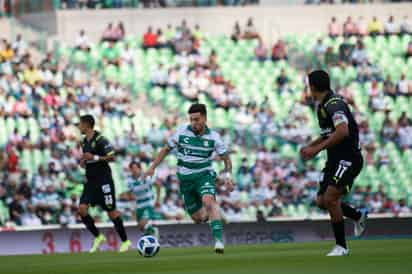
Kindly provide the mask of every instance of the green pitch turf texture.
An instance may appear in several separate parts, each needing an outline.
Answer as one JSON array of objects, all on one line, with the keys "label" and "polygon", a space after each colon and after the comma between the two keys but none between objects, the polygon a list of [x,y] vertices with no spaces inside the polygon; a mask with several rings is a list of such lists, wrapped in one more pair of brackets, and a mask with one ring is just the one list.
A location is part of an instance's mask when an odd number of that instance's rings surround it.
[{"label": "green pitch turf texture", "polygon": [[139,256],[135,250],[122,254],[111,252],[93,253],[19,256],[8,256],[0,257],[0,274],[20,274],[24,273],[43,274],[64,274],[68,273],[79,274],[120,274],[139,273],[143,274],[152,273],[175,273],[183,274],[187,273],[208,274],[264,274],[268,273],[285,274],[320,274],[324,273],[333,274],[395,274],[412,273],[412,239],[402,240],[362,240],[350,242],[351,254],[347,257],[324,257],[334,244],[330,242],[273,244],[267,245],[255,245],[227,246],[224,256],[212,253],[212,248],[175,248],[161,249],[159,255],[153,258],[144,258]]}]

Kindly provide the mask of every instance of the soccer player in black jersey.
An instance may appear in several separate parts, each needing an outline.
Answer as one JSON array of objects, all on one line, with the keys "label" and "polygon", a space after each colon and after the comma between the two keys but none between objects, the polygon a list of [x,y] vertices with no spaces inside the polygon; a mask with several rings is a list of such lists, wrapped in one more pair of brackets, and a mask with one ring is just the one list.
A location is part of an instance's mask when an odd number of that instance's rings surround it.
[{"label": "soccer player in black jersey", "polygon": [[98,205],[107,212],[109,217],[114,224],[115,229],[119,235],[122,241],[119,252],[125,252],[131,247],[131,241],[127,237],[123,222],[120,216],[120,212],[116,210],[116,205],[115,188],[109,163],[115,159],[114,150],[106,138],[102,136],[99,132],[94,130],[94,126],[95,122],[93,116],[89,115],[80,116],[80,121],[78,125],[81,132],[85,136],[81,144],[83,153],[80,163],[86,170],[86,182],[84,186],[83,192],[80,198],[79,213],[83,222],[88,230],[93,234],[95,238],[90,253],[96,252],[99,248],[106,240],[105,236],[101,234],[95,224],[93,219],[88,213],[88,209],[89,205],[93,206]]},{"label": "soccer player in black jersey", "polygon": [[366,209],[358,210],[341,201],[342,197],[349,192],[355,179],[359,174],[363,165],[363,160],[360,148],[358,126],[347,104],[343,98],[333,92],[330,87],[330,82],[329,75],[324,71],[318,70],[310,73],[308,77],[312,97],[317,102],[317,114],[321,131],[321,136],[300,150],[301,157],[305,160],[311,159],[323,150],[327,149],[327,162],[324,168],[316,203],[319,207],[328,211],[331,218],[332,226],[336,241],[336,245],[327,256],[341,256],[350,254],[346,243],[343,216],[353,219],[355,223],[355,235],[360,236],[363,232],[365,228],[367,213]]}]

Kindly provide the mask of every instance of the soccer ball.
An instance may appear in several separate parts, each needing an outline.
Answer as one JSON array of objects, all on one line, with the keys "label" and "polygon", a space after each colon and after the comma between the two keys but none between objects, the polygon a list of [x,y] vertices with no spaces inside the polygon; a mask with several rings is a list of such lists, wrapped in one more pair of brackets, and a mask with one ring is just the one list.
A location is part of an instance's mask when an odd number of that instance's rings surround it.
[{"label": "soccer ball", "polygon": [[137,245],[137,249],[140,255],[146,257],[152,257],[156,255],[159,251],[160,249],[160,245],[158,241],[154,236],[148,235],[149,236],[144,236],[139,239]]}]

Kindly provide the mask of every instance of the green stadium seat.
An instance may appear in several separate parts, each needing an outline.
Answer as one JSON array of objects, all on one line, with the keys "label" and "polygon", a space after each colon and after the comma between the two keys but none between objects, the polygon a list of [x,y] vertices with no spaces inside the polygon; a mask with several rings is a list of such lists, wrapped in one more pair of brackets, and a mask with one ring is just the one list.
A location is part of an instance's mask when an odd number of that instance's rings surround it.
[{"label": "green stadium seat", "polygon": [[[6,130],[1,130],[0,133],[0,147],[2,147],[6,142],[8,137],[7,134]],[[6,124],[4,119],[0,119],[0,128],[5,129],[6,129]]]},{"label": "green stadium seat", "polygon": [[0,200],[0,224],[5,224],[6,222],[9,218],[9,211],[7,207],[4,203],[4,202]]}]

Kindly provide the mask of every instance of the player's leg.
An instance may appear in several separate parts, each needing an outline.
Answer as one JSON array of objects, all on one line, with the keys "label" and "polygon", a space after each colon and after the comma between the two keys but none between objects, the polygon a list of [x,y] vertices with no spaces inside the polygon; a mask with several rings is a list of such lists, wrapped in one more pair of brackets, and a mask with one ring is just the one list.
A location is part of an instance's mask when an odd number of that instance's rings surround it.
[{"label": "player's leg", "polygon": [[92,182],[89,182],[83,185],[83,191],[80,197],[79,208],[79,212],[78,212],[80,216],[82,221],[88,230],[92,233],[94,237],[98,237],[100,233],[96,226],[95,225],[93,218],[89,215],[88,209],[90,204],[95,204],[94,196],[95,196],[94,190]]},{"label": "player's leg", "polygon": [[112,221],[114,225],[115,229],[119,236],[122,242],[119,250],[120,252],[124,252],[128,250],[132,244],[130,240],[129,241],[127,235],[120,212],[116,210],[111,210],[113,211],[108,211],[108,215],[109,217]]},{"label": "player's leg", "polygon": [[153,216],[154,214],[153,210],[154,211],[153,207],[144,207],[146,208],[137,209],[136,212],[136,217],[138,224],[139,230],[145,235],[152,235],[159,239],[159,232],[158,228],[154,227],[152,223]]},{"label": "player's leg", "polygon": [[116,202],[115,189],[113,180],[110,177],[105,184],[102,184],[101,189],[99,204],[103,210],[107,212],[108,216],[114,224],[114,227],[120,238],[122,242],[119,251],[124,252],[128,250],[131,245],[131,241],[128,239],[126,231],[124,227],[123,221],[121,218],[121,214],[116,208]]},{"label": "player's leg", "polygon": [[213,172],[209,172],[199,180],[196,184],[196,192],[199,197],[201,197],[201,202],[206,214],[208,217],[210,222],[210,226],[215,243],[215,251],[218,253],[223,253],[224,249],[223,238],[223,224],[219,206],[215,198],[216,190],[216,174]]},{"label": "player's leg", "polygon": [[338,188],[333,185],[329,185],[324,195],[324,202],[327,209],[331,218],[331,222],[336,242],[336,246],[327,256],[338,256],[347,255],[348,252],[345,235],[344,222],[341,204],[342,191]]},{"label": "player's leg", "polygon": [[223,253],[224,248],[223,241],[223,224],[221,219],[220,210],[217,202],[214,195],[208,194],[206,194],[202,196],[202,203],[208,216],[209,216],[210,222],[210,226],[214,240],[215,240],[215,251],[218,253]]},{"label": "player's leg", "polygon": [[324,199],[324,194],[321,194],[319,192],[316,199],[316,203],[317,207],[323,210],[326,210]]},{"label": "player's leg", "polygon": [[[342,202],[341,206],[344,216],[349,218],[354,221],[354,236],[360,237],[364,232],[366,228],[366,221],[368,216],[368,212],[367,208],[357,209],[353,207],[346,203]],[[340,180],[344,186],[343,189],[343,193],[345,194],[349,192],[355,180],[360,173],[362,169],[363,165],[363,160],[360,155],[351,161],[347,171]]]},{"label": "player's leg", "polygon": [[79,205],[79,214],[83,223],[86,227],[93,235],[94,237],[98,237],[100,233],[98,229],[95,225],[93,218],[89,215],[88,210],[89,205],[83,203]]},{"label": "player's leg", "polygon": [[192,220],[197,224],[205,223],[207,222],[209,218],[204,207],[201,207],[201,208],[191,215]]},{"label": "player's leg", "polygon": [[94,184],[90,183],[85,184],[84,187],[83,192],[80,198],[79,214],[83,223],[90,232],[92,233],[95,238],[93,242],[92,246],[89,252],[92,253],[96,252],[100,247],[100,246],[106,242],[106,238],[100,232],[96,226],[94,221],[92,217],[88,213],[89,204],[96,204],[95,198],[96,196],[96,192],[94,188]]},{"label": "player's leg", "polygon": [[367,208],[357,209],[344,202],[341,202],[341,206],[342,210],[344,216],[353,220],[354,222],[354,235],[357,237],[361,237],[364,232],[366,228],[366,221],[368,216],[368,212]]},{"label": "player's leg", "polygon": [[205,210],[202,206],[202,204],[200,196],[198,195],[194,186],[197,182],[191,182],[187,183],[181,182],[180,185],[180,192],[185,208],[185,209],[189,215],[190,215],[192,220],[197,224],[199,224],[207,222],[208,218],[208,217]]},{"label": "player's leg", "polygon": [[151,235],[157,237],[155,238],[159,238],[159,231],[157,227],[153,226],[153,224],[151,220],[144,219],[144,220],[139,221],[138,225],[141,232],[145,235]]},{"label": "player's leg", "polygon": [[106,242],[106,239],[104,235],[100,233],[99,229],[97,228],[93,219],[89,214],[88,211],[88,204],[84,203],[85,200],[84,195],[82,195],[81,202],[79,206],[79,214],[83,223],[86,227],[93,235],[95,238],[93,242],[92,246],[89,252],[92,253],[96,252],[100,247],[100,246]]},{"label": "player's leg", "polygon": [[222,236],[223,225],[220,216],[220,212],[214,197],[215,193],[215,176],[209,173],[196,181],[183,184],[181,181],[180,190],[185,206],[186,210],[194,221],[196,223],[204,223],[210,220],[210,225],[215,242],[215,251],[222,253],[224,248]]},{"label": "player's leg", "polygon": [[[336,186],[340,189],[343,195],[349,193],[356,178],[362,170],[363,160],[361,156],[356,157],[350,161],[340,161],[340,166],[346,166],[346,172],[340,173],[340,177],[335,175],[339,173],[339,167],[334,174],[333,181]],[[341,204],[342,211],[344,216],[353,220],[354,222],[354,234],[358,237],[362,235],[366,228],[366,220],[368,216],[368,209],[357,209],[346,203],[342,201]]]},{"label": "player's leg", "polygon": [[[343,215],[344,216],[353,220],[356,222],[359,222],[362,217],[365,213],[364,214],[362,210],[358,210],[349,205],[349,204],[342,201],[341,203],[341,207]],[[321,209],[326,210],[323,194],[318,194],[316,201],[316,205]]]},{"label": "player's leg", "polygon": [[355,221],[357,221],[362,217],[362,213],[361,211],[356,209],[347,203],[346,203],[342,201],[341,204],[341,208],[344,216],[351,219]]}]

